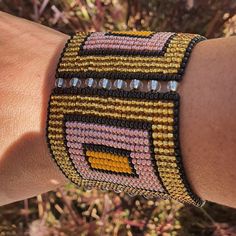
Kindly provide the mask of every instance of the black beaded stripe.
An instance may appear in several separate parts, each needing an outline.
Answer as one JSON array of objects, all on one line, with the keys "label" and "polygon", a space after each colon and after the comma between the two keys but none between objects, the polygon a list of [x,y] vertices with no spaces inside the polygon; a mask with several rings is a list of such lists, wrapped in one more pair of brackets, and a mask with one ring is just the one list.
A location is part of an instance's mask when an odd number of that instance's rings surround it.
[{"label": "black beaded stripe", "polygon": [[146,36],[138,35],[126,34],[122,33],[122,34],[111,32],[106,32],[105,35],[110,36],[119,36],[123,37],[121,36],[125,37],[140,38],[150,38],[157,32],[152,32],[150,35]]},{"label": "black beaded stripe", "polygon": [[64,116],[65,122],[68,121],[72,121],[70,122],[77,121],[87,123],[98,124],[112,126],[122,128],[132,129],[143,130],[147,130],[151,129],[151,124],[147,122],[138,121],[134,120],[135,121],[130,122],[127,120],[125,120],[114,118],[101,117],[88,115],[74,114],[65,114]]},{"label": "black beaded stripe", "polygon": [[187,190],[188,195],[195,201],[198,206],[202,206],[204,203],[204,201],[195,194],[190,185],[186,176],[185,169],[182,160],[181,150],[180,146],[179,129],[180,128],[179,123],[181,122],[179,122],[180,96],[178,102],[174,102],[174,131],[173,129],[174,137],[174,146],[176,161],[179,170],[180,170],[179,174],[182,180],[184,185]]},{"label": "black beaded stripe", "polygon": [[[78,52],[78,56],[102,56],[100,57],[107,56],[115,55],[122,56],[140,56],[144,57],[157,56],[164,56],[169,45],[171,41],[177,34],[175,33],[169,37],[166,41],[162,49],[163,50],[158,51],[157,49],[156,51],[150,50],[141,50],[143,51],[137,50],[137,51],[129,49],[126,50],[122,49],[83,49],[83,47],[88,37],[86,38],[80,46],[80,50]],[[126,37],[131,37],[129,36],[128,36]],[[148,38],[146,37],[145,37],[143,38]]]},{"label": "black beaded stripe", "polygon": [[55,87],[52,92],[53,95],[60,95],[58,94],[65,95],[63,94],[83,95],[100,96],[105,97],[126,98],[131,100],[136,99],[161,100],[169,100],[177,102],[179,102],[179,94],[174,92],[157,93],[149,92],[144,92],[132,90],[131,91],[117,90],[111,90],[85,87],[86,88],[81,88],[75,87],[65,88]]},{"label": "black beaded stripe", "polygon": [[180,75],[180,80],[182,79],[186,69],[188,63],[193,49],[199,41],[200,43],[201,41],[206,40],[206,38],[202,36],[198,36],[198,37],[193,38],[188,45],[188,46],[186,50],[183,58],[179,69],[178,71],[178,75]]},{"label": "black beaded stripe", "polygon": [[[132,159],[130,155],[131,151],[123,149],[111,147],[103,145],[89,144],[83,143],[82,145],[84,149],[84,155],[87,157],[86,160],[91,170],[95,170],[103,173],[110,174],[114,174],[129,177],[138,178],[139,176],[136,171],[132,162]],[[119,155],[119,156],[125,158],[125,156],[128,160],[129,166],[131,169],[132,173],[126,173],[122,172],[105,170],[92,167],[90,162],[88,160],[88,156],[86,155],[86,151],[88,150],[91,151],[95,151],[99,152],[108,153]]]},{"label": "black beaded stripe", "polygon": [[130,155],[131,151],[125,149],[117,148],[112,147],[103,145],[96,144],[84,143],[83,146],[85,150],[93,151],[98,152],[110,153],[111,154],[118,155],[125,158],[125,157],[130,158]]},{"label": "black beaded stripe", "polygon": [[174,123],[174,147],[176,160],[179,171],[180,170],[179,174],[182,180],[184,185],[187,190],[187,192],[189,195],[196,203],[199,207],[203,205],[204,205],[205,201],[204,201],[195,194],[190,185],[188,181],[188,179],[186,175],[185,170],[182,159],[181,150],[180,140],[179,136],[179,128],[180,126],[179,115],[176,116],[176,114],[179,114],[180,106],[180,99],[179,97],[179,102],[176,103],[175,101],[174,106],[174,116],[175,114]]}]

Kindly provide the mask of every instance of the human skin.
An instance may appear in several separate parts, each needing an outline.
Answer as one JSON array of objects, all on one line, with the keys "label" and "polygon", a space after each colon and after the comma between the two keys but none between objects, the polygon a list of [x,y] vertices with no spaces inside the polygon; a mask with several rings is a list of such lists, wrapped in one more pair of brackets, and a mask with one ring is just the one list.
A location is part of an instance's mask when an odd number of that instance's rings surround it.
[{"label": "human skin", "polygon": [[[60,54],[68,36],[38,24],[0,12],[0,114],[0,187],[0,205],[24,199],[54,189],[59,186],[65,185],[68,181],[60,171],[51,159],[47,145],[45,136],[47,108],[50,93],[54,85],[56,67]],[[179,92],[181,96],[180,119],[180,138],[183,163],[190,183],[193,189],[201,198],[236,208],[236,121],[236,100],[235,96],[236,86],[236,37],[227,38],[207,40],[197,44],[193,51],[182,82],[180,84]]]}]

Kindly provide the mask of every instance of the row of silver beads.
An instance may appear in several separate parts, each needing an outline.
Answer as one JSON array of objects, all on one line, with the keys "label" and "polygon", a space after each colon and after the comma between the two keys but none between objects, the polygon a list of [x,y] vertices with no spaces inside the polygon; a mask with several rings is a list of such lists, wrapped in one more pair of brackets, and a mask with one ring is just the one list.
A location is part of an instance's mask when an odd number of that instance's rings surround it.
[{"label": "row of silver beads", "polygon": [[[101,79],[97,82],[94,78],[88,78],[84,80],[85,87],[86,86],[91,88],[100,87],[98,88],[108,89],[112,89],[112,87],[116,88],[117,89],[127,89],[128,87],[128,86],[127,82],[121,79],[118,79],[113,82],[110,80],[105,78]],[[161,84],[159,81],[155,80],[149,80],[147,84],[147,90],[150,91],[154,91],[159,92],[161,89]],[[137,90],[142,90],[144,86],[142,81],[137,79],[130,80],[129,87],[132,91],[134,89]],[[82,80],[76,77],[70,79],[69,83],[70,87],[81,87],[82,85]],[[178,82],[173,80],[167,82],[167,90],[170,91],[177,91],[178,87]],[[66,80],[62,78],[57,78],[55,82],[55,86],[58,87],[66,87]]]}]

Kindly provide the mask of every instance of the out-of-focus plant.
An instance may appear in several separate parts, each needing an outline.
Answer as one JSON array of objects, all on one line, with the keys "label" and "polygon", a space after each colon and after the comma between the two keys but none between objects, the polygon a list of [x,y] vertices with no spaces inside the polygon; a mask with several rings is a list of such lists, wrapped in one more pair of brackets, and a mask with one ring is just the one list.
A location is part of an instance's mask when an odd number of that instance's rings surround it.
[{"label": "out-of-focus plant", "polygon": [[132,198],[125,194],[118,195],[112,192],[103,193],[95,190],[84,192],[80,189],[76,188],[72,183],[64,188],[60,188],[55,192],[40,195],[34,198],[0,208],[0,235],[17,235],[44,236],[59,235],[63,236],[94,235],[113,235],[117,236],[130,235],[148,235],[146,236],[163,235],[175,235],[186,236],[191,235],[195,236],[204,235],[221,236],[232,235],[236,235],[236,230],[235,226],[236,218],[236,210],[212,204],[208,204],[202,209],[189,206],[184,208],[182,204],[173,201],[165,200],[148,200],[141,197],[134,197]]},{"label": "out-of-focus plant", "polygon": [[133,29],[142,30],[188,32],[194,32],[202,34],[209,38],[217,37],[225,35],[227,36],[235,33],[235,28],[236,0],[155,0],[88,0],[21,0],[2,0],[0,3],[0,8],[10,13],[24,17],[49,26],[57,29],[66,33],[71,33],[75,31],[93,31],[116,30],[135,30]]}]

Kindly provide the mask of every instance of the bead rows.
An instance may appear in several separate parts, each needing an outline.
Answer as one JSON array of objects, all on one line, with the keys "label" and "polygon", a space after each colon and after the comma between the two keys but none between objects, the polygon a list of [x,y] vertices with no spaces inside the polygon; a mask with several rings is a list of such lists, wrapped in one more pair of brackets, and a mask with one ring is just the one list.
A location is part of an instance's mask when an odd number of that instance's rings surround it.
[{"label": "bead rows", "polygon": [[[149,161],[150,157],[148,153],[144,154],[140,153],[140,150],[135,150],[135,151],[131,153],[126,151],[127,150],[122,150],[118,149],[119,153],[121,153],[121,155],[126,155],[126,156],[130,155],[133,159],[131,163],[130,159],[129,162],[130,166],[133,171],[132,176],[134,176],[138,177],[137,172],[141,175],[144,175],[141,182],[145,181],[145,186],[154,187],[152,186],[157,184],[157,179],[155,179],[154,175],[150,171],[149,169],[144,169],[145,165],[146,165],[150,166],[151,162]],[[117,154],[117,146],[115,150],[114,147],[114,142],[110,143],[108,141],[108,143],[103,139],[99,141],[96,136],[96,142],[103,142],[105,141],[107,146],[103,146],[103,148],[98,150],[104,152],[104,150],[110,153],[114,153]],[[138,131],[132,132],[132,130],[128,130],[120,129],[119,127],[118,131],[119,135],[123,133],[131,135],[136,134],[138,132],[140,136],[140,130]],[[102,129],[106,128],[104,129],[107,131],[111,130],[114,131],[117,129],[114,128],[114,124],[113,122],[113,127],[107,127],[103,125]],[[119,177],[109,176],[109,180],[113,179],[113,181],[120,181],[121,177]],[[98,179],[99,177],[100,176],[96,176],[93,171],[93,174],[90,175],[90,177]],[[131,150],[133,149],[126,146],[127,147],[122,146],[118,146],[118,148],[126,148],[127,149]],[[137,188],[139,186],[141,181],[137,180],[135,180]],[[97,145],[93,143],[94,144],[89,146],[94,149],[94,148],[97,149]],[[149,134],[141,131],[141,135],[143,135],[147,136]],[[81,117],[75,117],[74,115],[73,119],[80,120]],[[102,121],[104,125],[105,120],[98,119],[100,122]],[[132,180],[127,179],[130,181],[129,185],[132,185]],[[87,139],[86,141],[90,143],[93,141]],[[110,172],[106,170],[106,171],[103,170],[104,173],[110,173]],[[124,145],[128,138],[126,140],[122,140]],[[106,134],[100,134],[103,138]],[[86,117],[86,121],[91,120]],[[142,160],[140,159],[144,158],[147,160]],[[84,126],[88,127],[86,123]],[[143,166],[138,166],[135,164],[141,165]],[[65,119],[68,119],[67,115]],[[90,123],[90,128],[92,128],[91,125]],[[97,126],[98,121],[95,126]],[[130,174],[127,176],[131,176]],[[114,122],[114,120],[111,121]],[[123,172],[122,175],[124,175]],[[117,119],[116,122],[118,121]],[[78,128],[78,123],[77,126]],[[108,139],[109,141],[109,136]],[[108,146],[113,146],[111,147]],[[136,169],[135,171],[133,170]]]},{"label": "bead rows", "polygon": [[[201,201],[197,197],[193,195],[186,182],[182,182],[182,171],[180,155],[177,138],[178,129],[176,125],[178,114],[178,98],[177,94],[169,93],[166,94],[158,93],[153,97],[153,93],[131,92],[120,91],[115,93],[111,90],[80,88],[73,89],[69,88],[56,88],[51,98],[50,109],[50,116],[48,131],[48,135],[53,154],[57,162],[62,167],[64,172],[71,180],[83,185],[97,187],[102,185],[105,188],[116,190],[121,188],[125,191],[143,195],[151,197],[155,196],[159,196],[167,198],[170,196],[180,201],[197,205],[201,205]],[[106,181],[99,183],[96,181],[83,179],[76,173],[76,169],[71,173],[71,167],[67,167],[69,159],[65,159],[66,153],[62,154],[62,144],[60,141],[63,136],[63,117],[67,116],[59,114],[70,114],[74,117],[73,119],[79,121],[78,117],[72,114],[82,113],[85,117],[81,118],[85,123],[89,120],[96,124],[99,124],[100,120],[95,119],[96,115],[104,118],[103,122],[108,122],[107,125],[114,127],[118,119],[124,119],[120,124],[124,125],[127,119],[136,119],[137,121],[144,120],[148,122],[153,122],[152,127],[152,132],[148,131],[149,137],[153,151],[149,154],[153,153],[154,160],[153,164],[156,165],[160,176],[160,180],[166,188],[167,193],[144,190],[129,186],[123,187],[119,185],[114,185]],[[109,106],[113,103],[117,105],[123,102],[123,106],[129,103],[128,110],[124,109],[120,112],[114,113],[113,106],[109,111]],[[168,107],[174,109],[172,113],[168,115],[168,112],[161,113],[156,117],[155,113]],[[130,98],[142,96],[142,101],[136,99],[132,100],[123,99],[127,94]],[[143,155],[137,157],[137,161],[147,160],[146,157]],[[167,99],[167,101],[155,101],[156,97],[161,97]],[[148,129],[148,124],[142,127],[137,122],[139,128]],[[115,136],[119,130],[115,133],[111,133],[110,137]],[[99,131],[98,127],[93,130]],[[103,109],[103,106],[107,108],[107,110]],[[114,146],[114,142],[109,144]],[[113,177],[117,182],[117,177]],[[132,115],[128,114],[131,110]],[[96,93],[96,96],[90,96]],[[151,100],[148,103],[147,98]],[[90,172],[90,178],[93,177]],[[110,98],[110,94],[114,95]],[[152,111],[155,106],[154,113]],[[127,114],[124,116],[125,110]],[[108,118],[112,116],[112,120]],[[107,141],[103,138],[103,142]],[[90,138],[89,142],[93,141]]]},{"label": "bead rows", "polygon": [[86,155],[89,163],[90,163],[92,169],[96,169],[100,170],[111,171],[112,174],[113,172],[120,173],[125,173],[130,174],[133,172],[128,164],[128,159],[123,157],[118,156],[113,154],[101,152],[87,151],[86,150]]},{"label": "bead rows", "polygon": [[[129,174],[129,176],[136,176],[136,171],[135,173],[134,167],[130,158],[130,154],[131,154],[129,151],[118,148],[109,147],[109,146],[98,145],[92,144],[94,145],[89,144],[83,145],[84,146],[86,150],[91,152],[91,151],[96,153],[94,157],[96,157],[101,160],[102,159],[107,159],[105,160],[109,161],[109,165],[113,167],[117,167],[117,163],[124,163],[127,165],[123,166],[126,170],[126,174]],[[124,171],[116,170],[118,169],[113,168],[112,170],[119,173],[124,173]],[[109,170],[105,169],[105,170],[109,172]],[[92,155],[90,154],[90,156],[94,156]],[[102,169],[104,168],[100,168],[100,170]],[[87,151],[86,154],[87,156]]]},{"label": "bead rows", "polygon": [[[179,96],[176,92],[178,87],[178,83],[183,77],[191,53],[194,46],[205,38],[199,35],[167,32],[161,32],[157,33],[148,31],[133,32],[129,31],[114,31],[106,33],[99,32],[89,33],[77,33],[68,40],[62,54],[57,67],[55,86],[52,92],[48,106],[48,111],[46,132],[48,145],[52,156],[64,174],[73,182],[80,186],[90,189],[94,187],[103,190],[112,190],[116,192],[126,192],[130,195],[142,195],[147,198],[160,197],[165,199],[172,198],[184,203],[202,206],[205,202],[194,194],[186,178],[181,158],[181,152],[179,142]],[[160,83],[167,82],[165,87]],[[143,80],[149,80],[145,84]]]},{"label": "bead rows", "polygon": [[[134,191],[137,193],[141,191],[141,190],[137,191]],[[116,189],[115,187],[114,189]],[[145,194],[144,193],[144,195],[145,195]]]},{"label": "bead rows", "polygon": [[[99,81],[92,78],[88,78],[84,80],[80,80],[79,78],[75,77],[71,79],[70,79],[68,84],[68,81],[62,78],[57,78],[55,82],[55,86],[61,88],[76,87],[80,88],[81,87],[100,88],[107,89],[113,89],[134,90],[159,92],[162,86],[160,82],[156,80],[149,80],[145,88],[142,81],[137,79],[132,80],[129,82],[129,86],[128,88],[128,83],[125,81],[120,79],[112,81],[105,78],[99,80]],[[178,86],[178,82],[176,81],[168,81],[167,84],[167,91],[177,91]]]},{"label": "bead rows", "polygon": [[[141,80],[145,79],[149,80],[153,79],[158,80],[173,80],[177,81],[181,80],[191,52],[196,43],[205,39],[204,37],[195,34],[171,33],[162,32],[154,34],[150,37],[151,34],[145,38],[139,38],[135,39],[135,32],[132,37],[125,34],[117,36],[113,35],[114,32],[107,34],[95,32],[96,33],[84,34],[75,34],[68,42],[66,49],[62,55],[57,71],[57,77],[68,79],[75,77],[82,78],[92,78],[99,79],[103,78],[112,79],[136,79]],[[143,44],[142,48],[134,55],[135,50],[132,49],[131,43],[126,50],[104,49],[103,50],[99,44],[99,50],[84,49],[83,46],[90,44],[90,39],[94,42],[100,41],[101,34],[109,39],[105,40],[104,46],[109,47],[120,47],[130,40],[134,42],[138,40],[146,40]],[[154,37],[160,40],[162,34],[165,35],[164,39],[159,42],[160,48],[152,51],[155,55],[149,55],[148,50],[143,50],[144,46],[148,48],[149,42]],[[112,42],[119,37],[123,38],[123,42],[117,43]],[[164,47],[162,42],[166,42]]]},{"label": "bead rows", "polygon": [[[140,188],[142,184],[151,188],[155,186],[157,186],[157,190],[160,188],[158,181],[151,171],[140,165],[133,168],[136,169],[135,173],[139,173],[140,175],[145,174],[142,179],[134,179],[126,178],[124,183],[134,187],[138,187]],[[137,155],[138,153],[142,153],[143,150],[138,150],[133,146],[135,145],[128,145],[130,146],[125,145],[126,141],[127,140],[123,140],[122,145],[123,146],[119,146],[117,142],[110,141],[103,138],[99,140],[96,136],[94,140],[89,138],[86,136],[84,140],[82,136],[81,138],[83,142],[93,143],[93,145],[101,144],[114,150],[113,148],[124,148],[129,150],[137,157],[135,158],[139,158],[142,157]],[[111,181],[115,182],[124,180],[121,176],[107,175],[110,171],[104,170],[102,171],[107,174],[101,175],[98,173],[93,171],[93,173],[91,173],[88,169],[87,172],[85,166],[84,166],[82,161],[83,157],[80,157],[80,159],[76,164],[80,166],[81,166],[82,164],[82,168],[78,170],[84,175],[84,178],[93,178],[97,180],[106,181]],[[146,160],[147,167],[151,165],[150,160]],[[104,134],[101,134],[101,137],[104,137]],[[114,126],[110,129],[114,130]],[[126,130],[125,132],[127,133],[130,132]],[[134,165],[135,166],[135,162],[132,162]],[[108,126],[107,128],[108,130],[109,128]],[[109,151],[112,152],[112,150]],[[141,161],[141,159],[138,160]],[[124,175],[123,172],[122,175]],[[137,163],[140,164],[142,163]]]},{"label": "bead rows", "polygon": [[129,55],[139,55],[140,53],[144,54],[144,53],[150,56],[159,56],[163,55],[166,51],[169,42],[173,37],[176,33],[166,32],[162,32],[156,33],[151,36],[146,37],[129,37],[125,37],[121,35],[108,34],[110,33],[95,32],[88,36],[86,41],[84,41],[82,46],[80,46],[80,50],[79,55],[99,55],[102,53],[112,55],[122,54]]}]

